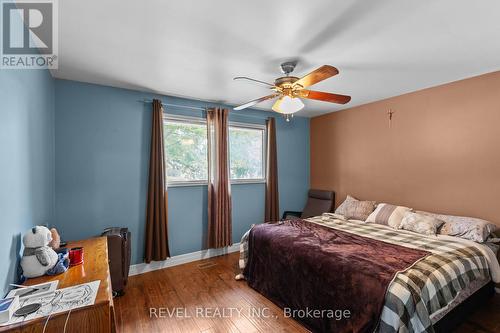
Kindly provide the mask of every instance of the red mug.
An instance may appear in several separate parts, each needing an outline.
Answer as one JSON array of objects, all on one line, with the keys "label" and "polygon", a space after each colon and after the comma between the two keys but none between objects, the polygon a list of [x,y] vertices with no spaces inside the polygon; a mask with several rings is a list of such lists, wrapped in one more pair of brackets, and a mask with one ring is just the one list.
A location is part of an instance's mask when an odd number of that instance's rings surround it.
[{"label": "red mug", "polygon": [[71,248],[69,252],[69,256],[70,266],[73,266],[78,265],[83,263],[84,259],[84,251],[83,247],[74,247],[76,248]]}]

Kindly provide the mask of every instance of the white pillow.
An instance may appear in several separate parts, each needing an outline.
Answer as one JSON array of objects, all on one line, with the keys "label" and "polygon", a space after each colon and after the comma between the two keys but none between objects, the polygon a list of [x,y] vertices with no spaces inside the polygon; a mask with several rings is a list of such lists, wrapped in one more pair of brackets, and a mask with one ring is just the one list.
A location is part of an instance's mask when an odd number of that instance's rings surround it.
[{"label": "white pillow", "polygon": [[407,212],[404,216],[398,229],[402,229],[415,232],[426,235],[436,235],[439,227],[445,223],[444,221],[435,218],[431,216],[424,215],[412,212]]},{"label": "white pillow", "polygon": [[428,212],[418,211],[418,213],[436,218],[445,222],[439,231],[440,234],[458,237],[471,240],[482,243],[486,241],[491,233],[499,228],[494,224],[488,221],[478,218],[457,216],[431,213]]},{"label": "white pillow", "polygon": [[390,204],[385,203],[381,203],[377,205],[375,210],[370,214],[366,220],[366,222],[375,223],[389,226],[395,229],[398,229],[405,214],[412,211],[412,209],[407,207],[401,206],[397,206]]}]

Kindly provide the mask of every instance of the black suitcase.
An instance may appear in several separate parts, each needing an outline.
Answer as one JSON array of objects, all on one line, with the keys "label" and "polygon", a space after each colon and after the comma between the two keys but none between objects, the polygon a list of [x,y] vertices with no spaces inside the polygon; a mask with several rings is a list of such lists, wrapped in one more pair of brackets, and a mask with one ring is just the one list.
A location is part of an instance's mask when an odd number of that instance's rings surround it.
[{"label": "black suitcase", "polygon": [[127,228],[114,227],[105,229],[101,236],[107,236],[109,266],[113,293],[119,296],[123,295],[125,287],[127,283],[129,271],[131,254],[131,235]]}]

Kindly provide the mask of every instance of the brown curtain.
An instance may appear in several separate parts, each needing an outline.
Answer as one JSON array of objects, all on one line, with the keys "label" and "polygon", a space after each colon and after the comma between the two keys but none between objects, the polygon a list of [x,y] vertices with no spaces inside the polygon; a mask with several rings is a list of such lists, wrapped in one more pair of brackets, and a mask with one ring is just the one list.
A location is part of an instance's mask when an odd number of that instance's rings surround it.
[{"label": "brown curtain", "polygon": [[229,160],[228,141],[228,118],[229,110],[217,108],[207,110],[207,120],[209,151],[209,171],[208,194],[208,248],[218,248],[232,245],[231,197],[230,188]]},{"label": "brown curtain", "polygon": [[155,259],[155,261],[164,260],[170,256],[168,242],[167,219],[167,194],[165,170],[163,127],[163,108],[161,102],[155,99],[153,102],[153,115],[151,135],[151,145],[149,169],[149,176],[147,206],[146,219],[145,250],[145,261],[148,263]]},{"label": "brown curtain", "polygon": [[276,131],[275,118],[270,117],[266,122],[267,132],[267,157],[266,180],[265,209],[265,222],[274,221],[279,221],[279,204],[278,181],[277,158]]}]

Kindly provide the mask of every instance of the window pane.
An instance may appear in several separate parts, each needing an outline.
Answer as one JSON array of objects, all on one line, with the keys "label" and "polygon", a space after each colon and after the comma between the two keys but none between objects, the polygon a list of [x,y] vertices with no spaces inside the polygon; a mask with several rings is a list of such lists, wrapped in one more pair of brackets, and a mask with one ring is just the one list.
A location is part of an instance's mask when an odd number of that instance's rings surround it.
[{"label": "window pane", "polygon": [[207,181],[207,129],[205,124],[190,123],[171,120],[167,120],[164,126],[164,130],[167,170],[167,181]]},{"label": "window pane", "polygon": [[231,179],[264,179],[263,168],[263,135],[264,131],[260,129],[254,129],[231,126],[229,129],[230,155],[230,163]]}]

